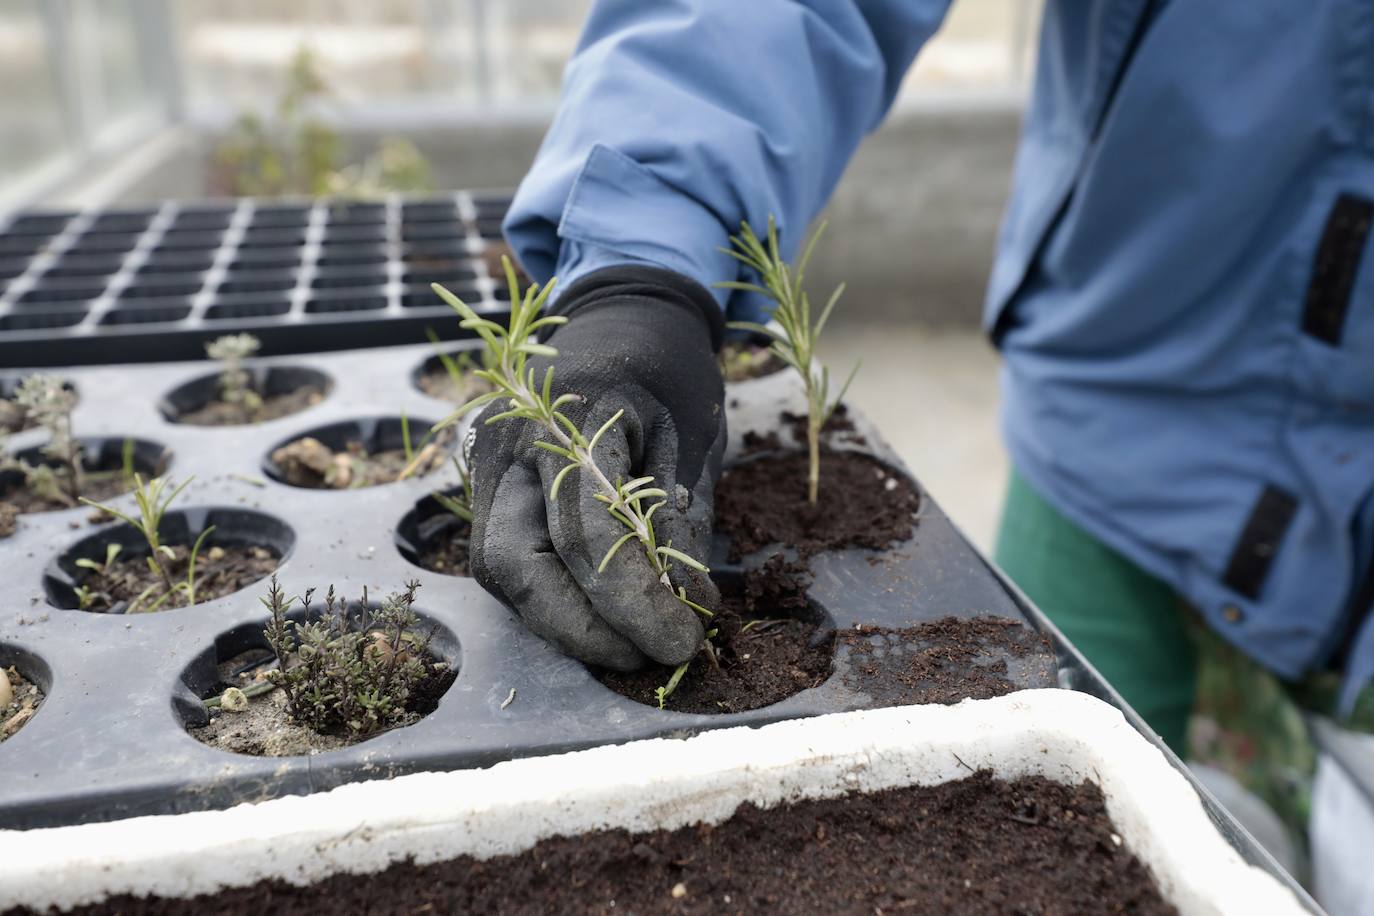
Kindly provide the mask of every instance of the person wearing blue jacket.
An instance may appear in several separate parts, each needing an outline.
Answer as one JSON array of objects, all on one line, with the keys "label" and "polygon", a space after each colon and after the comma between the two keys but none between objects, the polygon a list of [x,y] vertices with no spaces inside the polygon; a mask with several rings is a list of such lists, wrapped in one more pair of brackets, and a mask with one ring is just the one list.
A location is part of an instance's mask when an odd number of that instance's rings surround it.
[{"label": "person wearing blue jacket", "polygon": [[[1374,259],[1366,256],[1374,202],[1374,4],[1358,0],[1047,0],[1034,81],[985,304],[984,326],[1003,355],[1003,425],[1014,469],[997,559],[1174,748],[1182,753],[1197,667],[1187,629],[1195,622],[1285,682],[1340,671],[1339,711],[1350,714],[1374,667]],[[826,202],[863,135],[879,126],[919,48],[939,27],[948,3],[924,0],[597,0],[565,75],[561,107],[504,224],[509,243],[532,278],[560,278],[556,310],[579,318],[555,333],[563,384],[627,412],[626,463],[669,483],[677,546],[704,544],[724,432],[714,351],[724,318],[758,320],[759,304],[713,285],[745,276],[721,250],[744,219],[759,227],[775,216],[789,258]],[[700,640],[699,624],[654,586],[647,562],[628,550],[600,577],[595,562],[616,532],[603,512],[583,511],[575,492],[546,507],[527,441],[479,435],[474,457],[478,486],[502,491],[474,526],[474,568],[480,580],[568,653],[617,668],[685,659]]]}]

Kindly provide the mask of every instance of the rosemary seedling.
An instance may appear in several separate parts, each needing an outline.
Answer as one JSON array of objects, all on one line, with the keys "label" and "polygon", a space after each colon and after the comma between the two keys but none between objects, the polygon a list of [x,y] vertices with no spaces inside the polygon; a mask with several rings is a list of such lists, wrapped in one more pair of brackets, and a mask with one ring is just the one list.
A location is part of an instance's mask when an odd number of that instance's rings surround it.
[{"label": "rosemary seedling", "polygon": [[[513,302],[509,328],[482,317],[443,286],[433,283],[433,288],[462,318],[461,327],[478,332],[491,352],[490,366],[474,373],[493,386],[493,390],[468,400],[435,428],[441,428],[457,422],[467,412],[504,398],[507,409],[485,420],[486,425],[513,419],[525,419],[539,425],[552,441],[538,440],[532,444],[567,461],[551,484],[549,498],[555,500],[563,483],[575,469],[594,477],[600,491],[595,496],[613,517],[629,530],[608,548],[597,569],[603,571],[618,551],[631,540],[638,540],[663,586],[673,590],[668,573],[675,561],[707,573],[706,565],[667,544],[658,544],[651,518],[666,502],[666,490],[652,486],[655,478],[647,476],[613,482],[597,463],[594,452],[598,443],[625,412],[619,409],[589,438],[559,409],[582,398],[572,392],[553,396],[554,367],[549,365],[540,381],[533,367],[526,366],[529,356],[557,357],[555,348],[535,341],[535,334],[543,327],[567,323],[566,316],[538,316],[554,286],[553,280],[543,287],[532,283],[521,297],[514,269],[509,257],[502,259]],[[712,612],[687,598],[685,588],[679,587],[674,593],[678,599],[708,617]]]},{"label": "rosemary seedling", "polygon": [[[199,553],[208,536],[215,530],[215,526],[208,526],[198,536],[189,552],[185,576],[174,579],[167,563],[176,559],[176,552],[161,540],[161,524],[170,505],[195,478],[188,478],[175,488],[167,477],[157,477],[145,482],[141,476],[135,473],[135,499],[139,511],[137,517],[129,515],[107,505],[82,497],[81,501],[126,522],[142,534],[150,550],[146,563],[159,581],[148,587],[129,604],[126,613],[149,612],[158,610],[177,595],[184,595],[186,607],[196,604],[196,576]],[[108,551],[104,566],[95,565],[90,561],[77,563],[100,572],[107,572],[117,553]],[[152,603],[144,607],[144,602],[155,597]],[[163,592],[157,596],[159,583]]]},{"label": "rosemary seedling", "polygon": [[262,396],[252,388],[250,373],[243,367],[243,362],[254,355],[261,348],[260,340],[251,334],[243,333],[222,336],[205,344],[207,356],[220,363],[219,382],[220,397],[224,403],[241,405],[250,416],[256,416],[263,407]]},{"label": "rosemary seedling", "polygon": [[803,286],[805,271],[825,227],[823,222],[807,243],[795,267],[789,266],[780,253],[775,220],[770,215],[766,246],[755,234],[748,222],[743,222],[740,234],[730,238],[731,248],[721,250],[753,270],[759,278],[759,283],[732,281],[717,283],[717,287],[755,292],[770,298],[774,304],[769,314],[779,327],[771,327],[752,322],[731,322],[729,327],[763,334],[771,339],[770,351],[801,376],[808,405],[807,438],[809,459],[808,502],[813,505],[817,503],[820,473],[820,434],[825,424],[842,400],[860,366],[857,362],[837,396],[831,401],[829,369],[815,359],[815,349],[821,334],[844,289],[844,284],[838,286],[813,321],[810,299]]}]

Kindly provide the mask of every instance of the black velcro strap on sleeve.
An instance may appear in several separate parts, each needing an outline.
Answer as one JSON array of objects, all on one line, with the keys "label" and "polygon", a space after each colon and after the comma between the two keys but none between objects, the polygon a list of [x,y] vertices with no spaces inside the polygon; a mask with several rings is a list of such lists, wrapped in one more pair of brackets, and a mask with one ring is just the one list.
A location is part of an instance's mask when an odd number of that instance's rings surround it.
[{"label": "black velcro strap on sleeve", "polygon": [[1268,484],[1257,502],[1231,555],[1223,580],[1226,585],[1238,593],[1252,600],[1258,599],[1263,585],[1283,537],[1292,521],[1298,505],[1296,497],[1280,487]]},{"label": "black velcro strap on sleeve", "polygon": [[1336,201],[1329,215],[1313,264],[1303,315],[1303,332],[1333,346],[1339,346],[1354,284],[1374,216],[1374,201],[1343,192]]}]

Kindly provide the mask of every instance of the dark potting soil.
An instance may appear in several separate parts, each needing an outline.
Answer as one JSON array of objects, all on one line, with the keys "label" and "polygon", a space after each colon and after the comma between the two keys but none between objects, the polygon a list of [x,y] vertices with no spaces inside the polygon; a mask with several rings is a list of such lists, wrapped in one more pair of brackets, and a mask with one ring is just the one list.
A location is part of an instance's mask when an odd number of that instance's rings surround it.
[{"label": "dark potting soil", "polygon": [[[55,499],[44,498],[31,491],[19,480],[0,490],[0,517],[6,514],[5,507],[15,514],[37,513],[85,507],[82,503],[70,503]],[[133,481],[119,473],[101,472],[87,473],[81,493],[83,497],[99,502],[109,500],[133,489]]]},{"label": "dark potting soil", "polygon": [[194,410],[182,414],[176,419],[179,423],[201,426],[234,426],[265,422],[298,413],[321,402],[325,393],[313,386],[304,386],[293,391],[265,397],[257,410],[252,410],[242,403],[234,403],[217,400],[211,401]]},{"label": "dark potting soil", "polygon": [[846,687],[871,697],[876,706],[957,703],[966,698],[985,699],[1010,693],[1020,688],[1008,678],[1007,656],[1020,659],[1038,656],[1053,665],[1053,646],[1048,638],[1013,619],[989,616],[964,619],[950,616],[909,628],[896,630],[859,626],[836,632],[836,644],[848,652],[843,677]]},{"label": "dark potting soil", "polygon": [[188,900],[118,897],[75,911],[84,914],[196,914],[433,913],[545,914],[684,913],[999,914],[1177,913],[1161,896],[1150,872],[1121,842],[1095,784],[1065,785],[1034,776],[1004,782],[983,771],[938,786],[904,788],[762,809],[745,803],[726,822],[636,834],[620,829],[545,839],[523,853],[480,860],[467,856],[432,865],[397,864],[377,874],[334,876],[305,888],[274,880]]},{"label": "dark potting soil", "polygon": [[[770,705],[825,681],[831,672],[834,634],[808,615],[804,569],[775,556],[763,568],[746,572],[742,583],[726,583],[722,590],[722,600],[706,627],[718,631],[712,642],[719,667],[704,653],[699,653],[667,699],[665,708],[681,712],[704,713],[740,712]],[[676,669],[654,663],[634,672],[597,671],[595,676],[610,689],[640,703],[658,706],[656,689],[667,684]]]},{"label": "dark potting soil", "polygon": [[[855,434],[855,427],[846,405],[840,403],[822,427],[821,434],[822,447],[833,443],[837,436],[847,443],[862,447],[867,445],[866,437]],[[753,430],[745,431],[743,438],[743,454],[750,455],[765,451],[780,451],[791,446],[784,444],[778,430],[774,429],[762,434]],[[789,430],[795,443],[805,445],[807,441],[807,416],[784,411],[779,414],[780,427]]]},{"label": "dark potting soil", "polygon": [[[214,710],[208,726],[187,729],[198,741],[226,751],[257,756],[277,757],[319,753],[352,745],[392,730],[414,724],[436,709],[440,699],[456,679],[456,672],[440,660],[429,657],[427,677],[416,685],[406,703],[405,712],[390,728],[361,737],[346,731],[321,733],[295,721],[290,715],[284,692],[278,689],[252,696],[246,709],[236,711]],[[268,649],[251,649],[218,665],[219,682],[205,696],[215,696],[232,686],[248,691],[264,683],[266,672],[276,666],[276,658]]]},{"label": "dark potting soil", "polygon": [[453,524],[444,530],[434,544],[428,546],[418,556],[419,566],[433,572],[455,576],[471,576],[469,561],[469,542],[471,527],[469,523],[455,518]]},{"label": "dark potting soil", "polygon": [[[13,735],[32,718],[43,699],[43,693],[39,687],[25,678],[14,666],[0,669],[0,678],[4,678],[9,685],[8,702],[0,702],[0,741],[4,741]],[[0,685],[0,695],[5,693],[2,685]]]},{"label": "dark potting soil", "polygon": [[[203,603],[238,591],[268,577],[277,567],[281,557],[267,547],[212,546],[201,550],[196,563],[196,603]],[[128,605],[151,587],[155,588],[133,612],[149,608],[165,591],[161,578],[149,568],[145,554],[120,553],[105,571],[82,569],[79,583],[90,590],[91,600],[85,610],[100,612],[125,612]],[[185,581],[190,549],[187,545],[171,546],[174,556],[162,560],[173,582]],[[169,610],[186,606],[185,593],[178,592],[170,599],[156,609]]]},{"label": "dark potting soil", "polygon": [[910,480],[873,458],[863,454],[839,451],[822,451],[817,505],[807,503],[808,456],[800,451],[760,456],[726,469],[715,491],[716,525],[730,537],[730,560],[734,561],[774,543],[795,547],[802,558],[824,550],[850,547],[880,550],[911,537],[920,497]]},{"label": "dark potting soil", "polygon": [[[336,451],[313,437],[304,437],[272,451],[271,458],[285,482],[298,487],[321,489],[351,489],[378,485],[397,481],[409,463],[404,449],[391,449],[368,453],[362,442],[349,442],[344,449]],[[433,470],[445,461],[445,450],[435,441],[420,448],[416,455],[418,461],[410,476],[420,476]]]}]

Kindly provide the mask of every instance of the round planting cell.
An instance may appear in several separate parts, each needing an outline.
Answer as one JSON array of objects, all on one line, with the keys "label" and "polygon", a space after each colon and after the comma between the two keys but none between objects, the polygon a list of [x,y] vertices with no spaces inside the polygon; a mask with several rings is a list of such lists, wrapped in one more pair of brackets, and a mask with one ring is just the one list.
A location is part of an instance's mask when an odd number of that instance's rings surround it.
[{"label": "round planting cell", "polygon": [[706,624],[708,630],[715,630],[711,653],[699,651],[670,693],[660,703],[659,692],[676,676],[674,667],[653,663],[633,672],[596,671],[592,672],[605,687],[637,702],[678,712],[716,714],[741,712],[769,706],[826,682],[833,670],[835,623],[826,609],[806,594],[806,579],[784,564],[777,563],[736,575],[725,574],[713,577],[720,589],[721,601]]},{"label": "round planting cell", "polygon": [[[470,523],[445,508],[432,494],[421,499],[402,518],[396,529],[395,542],[398,550],[407,561],[426,570],[447,575],[470,576],[468,548],[471,529]],[[456,486],[442,492],[444,496],[455,497],[462,495],[462,487]]]},{"label": "round planting cell", "polygon": [[[205,534],[196,558],[194,603],[203,603],[248,588],[270,575],[293,550],[296,535],[288,524],[262,512],[236,508],[198,507],[167,513],[160,527],[160,540],[173,551],[174,557],[162,557],[162,564],[173,584],[187,582],[190,548]],[[80,539],[49,564],[44,574],[44,589],[48,602],[56,608],[104,613],[136,613],[186,607],[189,599],[185,589],[169,594],[164,581],[148,567],[147,559],[151,551],[144,536],[129,524],[121,522]]]},{"label": "round planting cell", "polygon": [[[85,481],[81,496],[98,501],[107,500],[133,488],[133,480],[126,470],[146,476],[153,476],[163,473],[170,462],[170,453],[159,443],[144,439],[113,437],[80,437],[79,442],[82,450]],[[35,493],[26,488],[23,474],[16,470],[0,471],[0,502],[21,513],[54,511],[78,507],[66,501]],[[60,463],[44,455],[41,445],[18,451],[16,458],[33,466],[60,467]]]},{"label": "round planting cell", "polygon": [[39,656],[17,646],[0,643],[0,694],[0,743],[12,737],[35,716],[46,694],[50,691],[52,680],[50,668]]},{"label": "round planting cell", "polygon": [[333,381],[326,373],[315,369],[296,366],[247,367],[250,389],[261,398],[261,405],[255,408],[243,404],[223,401],[219,373],[213,373],[200,376],[176,387],[163,398],[160,410],[169,422],[206,426],[232,426],[264,422],[299,413],[321,402],[332,391]]},{"label": "round planting cell", "polygon": [[428,396],[459,405],[491,390],[491,385],[472,374],[475,370],[481,368],[481,348],[462,348],[442,353],[435,353],[421,362],[411,374],[412,382],[417,389]]},{"label": "round planting cell", "polygon": [[[174,711],[189,733],[201,742],[225,751],[257,756],[280,757],[311,754],[349,746],[417,722],[433,712],[458,675],[462,650],[453,632],[417,609],[418,624],[411,632],[416,638],[430,640],[423,658],[424,670],[402,705],[402,712],[385,727],[361,737],[344,725],[318,732],[293,718],[284,690],[271,688],[264,674],[278,666],[264,632],[268,619],[235,627],[217,638],[213,647],[201,652],[181,675],[181,688],[173,698]],[[364,614],[362,603],[348,602],[346,619],[351,632],[371,631],[379,605],[372,601]],[[325,606],[314,602],[307,613],[298,605],[285,616],[295,624],[326,620]],[[239,688],[247,700],[246,706],[225,709],[219,701],[229,687]],[[390,657],[372,656],[384,664]]]},{"label": "round planting cell", "polygon": [[451,429],[431,436],[432,421],[424,418],[376,417],[331,423],[283,441],[270,450],[263,463],[264,472],[276,481],[303,488],[344,490],[390,483],[402,478],[422,476],[442,465],[451,451],[454,438]]}]

